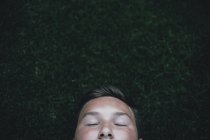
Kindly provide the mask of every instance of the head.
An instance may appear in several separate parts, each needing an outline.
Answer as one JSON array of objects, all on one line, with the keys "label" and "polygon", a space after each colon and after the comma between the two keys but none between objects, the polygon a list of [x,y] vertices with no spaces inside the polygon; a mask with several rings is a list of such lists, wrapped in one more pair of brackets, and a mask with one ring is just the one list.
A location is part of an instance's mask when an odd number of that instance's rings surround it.
[{"label": "head", "polygon": [[141,138],[140,125],[140,119],[135,105],[133,101],[125,94],[115,87],[111,86],[103,86],[91,91],[86,94],[84,98],[82,98],[79,104],[75,118],[75,122],[73,131],[74,135],[74,140],[96,140],[100,139],[127,140],[137,140]]}]

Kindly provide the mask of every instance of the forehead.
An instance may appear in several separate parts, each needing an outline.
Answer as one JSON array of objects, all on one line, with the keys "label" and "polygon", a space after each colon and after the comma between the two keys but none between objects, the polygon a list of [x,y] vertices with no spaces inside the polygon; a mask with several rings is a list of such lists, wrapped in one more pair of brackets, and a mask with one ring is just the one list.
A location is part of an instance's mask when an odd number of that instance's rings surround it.
[{"label": "forehead", "polygon": [[104,114],[111,114],[116,112],[120,112],[125,113],[127,114],[133,118],[134,116],[133,112],[129,106],[127,104],[120,100],[116,98],[107,96],[108,97],[101,97],[93,99],[87,102],[82,109],[80,115],[81,116],[88,112],[98,112],[98,113],[103,115]]}]

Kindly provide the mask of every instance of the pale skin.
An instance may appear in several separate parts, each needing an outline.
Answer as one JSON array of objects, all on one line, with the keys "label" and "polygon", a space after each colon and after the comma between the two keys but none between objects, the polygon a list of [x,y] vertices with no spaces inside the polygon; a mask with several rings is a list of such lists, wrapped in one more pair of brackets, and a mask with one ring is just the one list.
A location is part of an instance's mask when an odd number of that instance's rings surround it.
[{"label": "pale skin", "polygon": [[78,124],[76,129],[75,136],[73,140],[110,140],[108,139],[115,140],[138,140],[138,137],[136,123],[134,114],[130,107],[122,101],[116,98],[112,97],[98,97],[100,98],[93,99],[87,102],[82,109],[79,116]]}]

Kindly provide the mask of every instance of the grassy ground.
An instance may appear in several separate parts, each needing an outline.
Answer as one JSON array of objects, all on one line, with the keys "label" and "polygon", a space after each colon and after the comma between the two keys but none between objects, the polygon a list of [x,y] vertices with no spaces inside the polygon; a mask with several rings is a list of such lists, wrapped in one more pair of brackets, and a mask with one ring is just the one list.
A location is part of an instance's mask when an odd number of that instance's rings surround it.
[{"label": "grassy ground", "polygon": [[209,56],[209,37],[210,33],[207,3],[194,1],[177,1],[163,0],[159,2],[152,0],[139,0],[127,1],[105,0],[100,1],[92,0],[87,1],[79,0],[63,0],[57,1],[47,0],[32,1],[23,0],[18,2],[10,1],[1,4],[0,37],[0,70],[1,87],[0,91],[1,99],[0,117],[1,139],[24,140],[28,139],[59,140],[71,139],[70,130],[70,124],[75,101],[79,95],[98,85],[112,84],[120,88],[135,98],[142,115],[144,132],[144,138],[150,140],[178,140],[195,139],[206,140],[210,138],[207,129],[209,125],[208,108],[208,95],[210,80],[209,69],[210,65]]}]

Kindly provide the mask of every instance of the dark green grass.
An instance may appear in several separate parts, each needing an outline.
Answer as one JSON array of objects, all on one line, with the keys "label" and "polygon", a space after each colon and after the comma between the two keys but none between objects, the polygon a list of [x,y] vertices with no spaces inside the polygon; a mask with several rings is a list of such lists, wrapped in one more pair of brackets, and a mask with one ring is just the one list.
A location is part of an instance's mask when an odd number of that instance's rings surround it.
[{"label": "dark green grass", "polygon": [[0,119],[1,139],[24,140],[28,139],[59,140],[72,139],[70,126],[74,105],[79,95],[96,86],[106,84],[112,84],[120,88],[135,98],[140,110],[143,120],[144,136],[145,140],[180,140],[195,139],[206,140],[210,138],[207,129],[209,125],[208,109],[209,71],[209,35],[210,31],[208,17],[209,13],[206,3],[193,1],[174,1],[164,0],[160,2],[151,0],[147,1],[142,0],[124,1],[109,0],[69,1],[62,0],[58,1],[34,0],[28,1],[24,0],[20,2],[8,1],[1,5],[1,19],[0,23],[1,35],[0,72],[1,86],[0,92],[1,98]]}]

